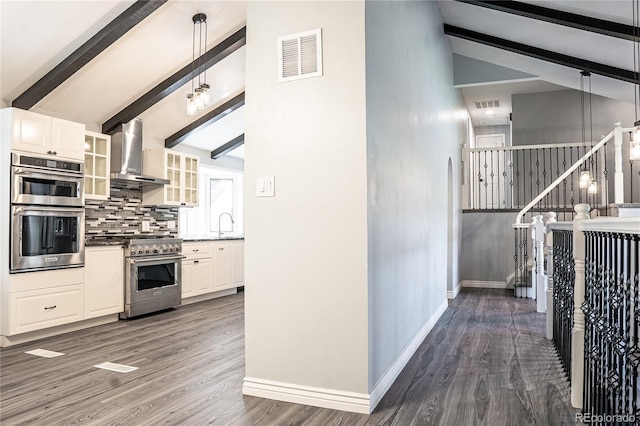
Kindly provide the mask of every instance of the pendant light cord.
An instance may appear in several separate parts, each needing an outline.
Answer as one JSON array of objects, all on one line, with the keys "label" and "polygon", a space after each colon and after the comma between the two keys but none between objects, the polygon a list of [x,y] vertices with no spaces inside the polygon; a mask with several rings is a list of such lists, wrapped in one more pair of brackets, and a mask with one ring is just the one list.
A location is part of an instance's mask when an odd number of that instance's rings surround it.
[{"label": "pendant light cord", "polygon": [[191,89],[191,93],[194,94],[194,90],[195,70],[195,34],[196,30],[195,26],[196,24],[194,20],[193,27],[192,50],[192,70]]},{"label": "pendant light cord", "polygon": [[634,124],[638,122],[638,107],[639,109],[638,101],[640,97],[640,71],[639,67],[640,57],[640,28],[638,27],[640,24],[640,5],[639,0],[632,0],[632,14],[633,36],[634,40],[633,47],[634,68],[636,85],[636,90],[634,90],[635,121]]},{"label": "pendant light cord", "polygon": [[[205,36],[204,38],[205,42],[204,46],[204,50],[203,54],[206,54],[206,50],[208,45],[207,39],[208,29],[208,25],[206,20],[204,21],[205,29]],[[206,84],[206,66],[205,68],[203,63],[203,70],[204,74],[203,79],[203,83]]]},{"label": "pendant light cord", "polygon": [[582,140],[583,150],[586,150],[586,140],[585,121],[584,116],[585,112],[584,91],[584,76],[581,72],[580,81],[580,87],[581,109],[581,122]]}]

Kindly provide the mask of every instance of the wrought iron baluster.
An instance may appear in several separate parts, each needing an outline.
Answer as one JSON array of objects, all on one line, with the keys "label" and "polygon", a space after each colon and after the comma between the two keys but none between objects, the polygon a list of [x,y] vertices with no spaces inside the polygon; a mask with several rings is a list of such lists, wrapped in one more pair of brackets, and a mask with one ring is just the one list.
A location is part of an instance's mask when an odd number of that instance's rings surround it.
[{"label": "wrought iron baluster", "polygon": [[[555,148],[556,160],[556,168],[555,179],[558,179],[560,175],[559,166],[559,151],[558,147]],[[555,209],[557,210],[560,206],[560,197],[561,191],[560,193],[561,188],[559,184],[555,189],[556,198]]]},{"label": "wrought iron baluster", "polygon": [[505,151],[505,155],[507,155],[509,168],[508,177],[509,175],[509,186],[510,190],[509,201],[509,208],[513,208],[518,204],[516,203],[514,204],[514,182],[513,159],[513,151]]},{"label": "wrought iron baluster", "polygon": [[494,169],[495,171],[493,161],[494,158],[493,151],[489,151],[490,153],[490,166],[491,174],[490,172],[491,183],[490,187],[491,193],[491,204],[486,206],[489,208],[495,208],[494,179],[494,174],[495,176]]},{"label": "wrought iron baluster", "polygon": [[488,191],[487,184],[488,186],[487,179],[487,170],[488,166],[487,161],[487,152],[485,149],[484,154],[484,166],[483,164],[484,170],[484,176],[483,180],[484,192],[484,206],[483,206],[485,209],[488,208],[488,203],[487,199]]}]

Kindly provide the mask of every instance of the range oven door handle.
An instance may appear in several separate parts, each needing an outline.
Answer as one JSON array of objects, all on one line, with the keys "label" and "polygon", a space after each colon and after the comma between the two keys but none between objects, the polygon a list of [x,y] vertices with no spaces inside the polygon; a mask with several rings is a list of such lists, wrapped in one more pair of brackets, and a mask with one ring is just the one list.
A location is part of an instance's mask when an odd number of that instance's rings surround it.
[{"label": "range oven door handle", "polygon": [[179,255],[175,256],[158,256],[148,257],[134,258],[130,258],[130,264],[137,264],[149,262],[154,262],[163,261],[167,263],[178,261],[183,259],[183,255]]}]

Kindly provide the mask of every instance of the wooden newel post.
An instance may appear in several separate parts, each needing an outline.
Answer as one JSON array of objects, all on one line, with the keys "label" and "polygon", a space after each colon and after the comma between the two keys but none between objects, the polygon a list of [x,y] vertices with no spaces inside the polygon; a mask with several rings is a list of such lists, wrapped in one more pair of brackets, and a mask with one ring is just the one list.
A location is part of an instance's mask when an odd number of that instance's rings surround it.
[{"label": "wooden newel post", "polygon": [[554,279],[553,275],[554,271],[553,262],[553,232],[549,225],[556,222],[556,212],[547,212],[547,222],[545,242],[547,265],[546,308],[546,335],[547,339],[553,339],[553,295]]},{"label": "wooden newel post", "polygon": [[573,407],[581,409],[583,405],[584,359],[584,347],[585,321],[582,309],[585,293],[585,258],[586,254],[585,245],[585,237],[581,226],[582,222],[589,219],[590,206],[587,204],[578,204],[573,207],[577,214],[574,218],[573,225],[573,248],[575,275],[574,290],[574,321],[571,346],[572,351],[571,356],[571,402]]}]

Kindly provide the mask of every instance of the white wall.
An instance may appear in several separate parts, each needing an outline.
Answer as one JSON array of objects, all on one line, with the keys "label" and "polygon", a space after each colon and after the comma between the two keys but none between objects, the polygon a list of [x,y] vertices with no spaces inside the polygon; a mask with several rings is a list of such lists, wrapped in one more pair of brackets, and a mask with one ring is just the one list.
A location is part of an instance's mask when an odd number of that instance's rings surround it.
[{"label": "white wall", "polygon": [[[440,15],[434,2],[366,2],[367,130],[369,288],[369,389],[374,390],[404,351],[446,307],[447,259],[447,178],[448,160],[452,159],[454,187],[458,192],[460,171],[459,144],[466,140],[466,124],[459,111],[462,100],[452,86],[452,52],[443,32]],[[459,196],[455,200],[453,245],[458,241]],[[457,278],[457,258],[453,273]]]},{"label": "white wall", "polygon": [[[286,399],[285,391],[300,394],[303,389],[321,390],[330,397],[350,392],[361,396],[367,394],[367,232],[365,108],[364,2],[249,2],[247,13],[245,172],[245,314],[246,370],[244,393]],[[277,37],[322,27],[323,41],[324,76],[284,83],[277,82]],[[255,197],[258,176],[275,176],[275,198]],[[271,394],[255,390],[265,381],[270,385]]]}]

